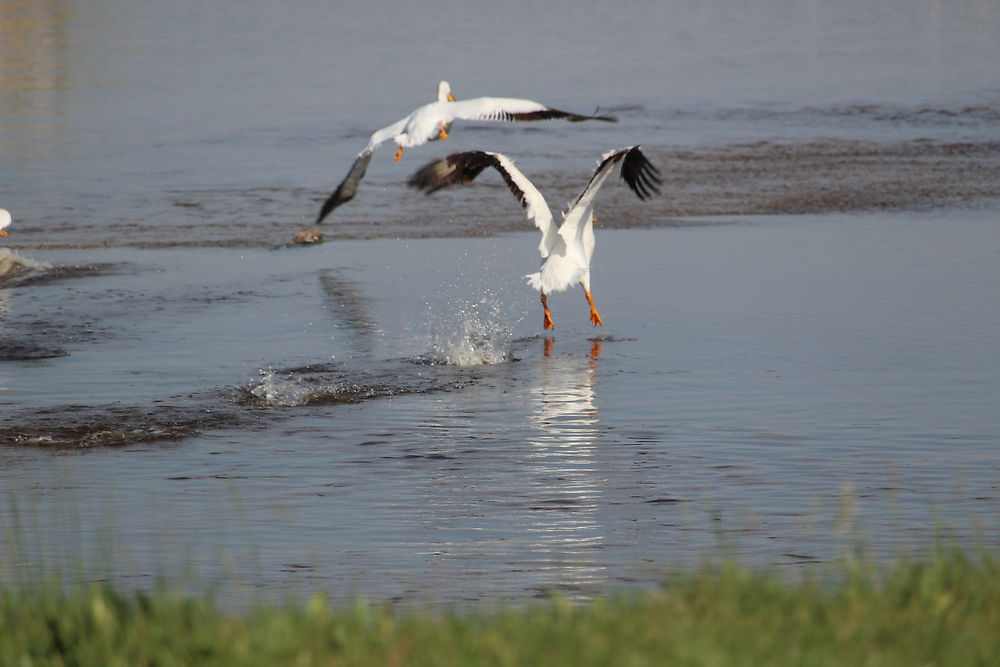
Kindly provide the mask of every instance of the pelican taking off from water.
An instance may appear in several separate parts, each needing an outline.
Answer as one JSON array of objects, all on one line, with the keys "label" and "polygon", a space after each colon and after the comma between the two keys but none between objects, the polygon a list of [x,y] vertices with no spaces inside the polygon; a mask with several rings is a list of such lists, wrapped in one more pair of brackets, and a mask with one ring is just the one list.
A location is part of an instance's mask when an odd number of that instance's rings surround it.
[{"label": "pelican taking off from water", "polygon": [[583,115],[562,111],[527,99],[484,97],[456,101],[448,82],[442,80],[438,86],[438,100],[420,107],[402,119],[373,133],[364,149],[358,154],[347,175],[323,205],[315,223],[320,224],[325,217],[337,207],[353,198],[375,151],[383,143],[391,139],[397,144],[397,150],[392,161],[397,161],[402,157],[404,149],[419,146],[430,141],[447,139],[453,121],[462,120],[511,122],[516,121],[531,121],[561,118],[574,122],[589,120],[617,121],[612,115]]},{"label": "pelican taking off from water", "polygon": [[506,155],[498,153],[475,151],[455,153],[426,165],[412,175],[407,184],[430,193],[444,187],[472,182],[488,165],[494,167],[501,175],[527,215],[543,233],[537,249],[544,260],[540,271],[526,276],[529,285],[538,290],[544,310],[544,329],[555,328],[547,303],[547,293],[562,291],[577,283],[581,285],[590,308],[590,320],[595,327],[604,324],[594,305],[590,289],[590,264],[595,245],[593,226],[593,201],[599,190],[617,165],[621,163],[621,176],[633,192],[643,200],[658,192],[661,181],[656,170],[637,145],[605,153],[586,187],[564,213],[561,225],[557,226],[543,196]]}]

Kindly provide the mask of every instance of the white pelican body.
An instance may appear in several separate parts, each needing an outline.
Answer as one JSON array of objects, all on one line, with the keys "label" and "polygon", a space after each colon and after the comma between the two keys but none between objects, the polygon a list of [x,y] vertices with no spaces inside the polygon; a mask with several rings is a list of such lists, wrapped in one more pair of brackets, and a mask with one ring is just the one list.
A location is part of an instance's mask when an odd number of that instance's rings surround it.
[{"label": "white pelican body", "polygon": [[391,140],[398,146],[393,161],[397,161],[402,157],[404,149],[422,145],[430,141],[447,139],[454,120],[497,121],[503,122],[543,120],[561,118],[574,122],[590,120],[616,121],[614,117],[602,115],[587,116],[558,110],[530,100],[510,98],[481,97],[457,102],[447,82],[442,80],[438,87],[438,100],[420,107],[402,119],[373,133],[364,149],[359,153],[346,177],[324,204],[317,219],[317,225],[335,208],[353,198],[375,151],[386,141]]},{"label": "white pelican body", "polygon": [[641,200],[658,192],[658,171],[648,160],[637,145],[605,153],[588,185],[563,214],[562,224],[557,226],[543,196],[507,156],[501,154],[479,151],[456,153],[428,164],[416,172],[409,181],[410,185],[424,190],[429,194],[443,187],[470,182],[488,166],[492,166],[502,175],[508,186],[542,234],[538,249],[543,261],[540,271],[526,276],[530,286],[540,291],[545,314],[543,324],[545,330],[554,328],[546,297],[547,293],[563,291],[575,284],[580,284],[590,307],[590,318],[595,327],[604,324],[594,305],[590,289],[590,264],[595,245],[593,226],[593,202],[598,192],[617,164],[621,163],[621,176]]},{"label": "white pelican body", "polygon": [[12,221],[12,217],[10,213],[5,209],[0,208],[0,236],[7,237],[8,233],[5,228],[10,225]]}]

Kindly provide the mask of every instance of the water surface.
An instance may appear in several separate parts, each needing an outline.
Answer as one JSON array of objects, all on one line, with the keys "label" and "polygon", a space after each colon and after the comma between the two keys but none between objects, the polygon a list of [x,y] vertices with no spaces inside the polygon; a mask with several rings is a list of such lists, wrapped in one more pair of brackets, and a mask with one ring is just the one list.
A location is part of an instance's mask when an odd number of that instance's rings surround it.
[{"label": "water surface", "polygon": [[[434,1],[404,17],[380,1],[344,10],[326,3],[69,3],[0,3],[0,205],[15,213],[7,246],[23,267],[0,283],[0,549],[4,579],[24,582],[51,572],[142,588],[163,577],[237,601],[313,594],[449,603],[522,601],[557,590],[575,597],[655,584],[670,568],[729,553],[751,564],[800,571],[835,561],[863,542],[878,557],[924,550],[943,529],[964,545],[997,541],[1000,236],[1000,11],[992,3],[796,3],[644,2],[630,7]],[[663,196],[641,203],[617,183],[601,192],[593,286],[606,328],[593,330],[579,292],[553,295],[554,335],[541,331],[541,308],[521,276],[537,270],[536,237],[498,176],[485,174],[474,186],[425,198],[405,190],[406,175],[449,150],[494,149],[510,154],[557,208],[577,194],[605,150],[640,142],[664,175]],[[398,165],[378,152],[357,199],[334,213],[319,247],[289,247],[374,130],[428,100],[442,77],[462,96],[527,96],[570,111],[614,113],[618,124],[456,125],[449,140],[410,151]]]},{"label": "water surface", "polygon": [[[600,234],[593,290],[608,327],[592,330],[581,293],[553,295],[556,332],[542,337],[540,305],[519,277],[535,265],[533,233],[496,238],[359,241],[288,250],[103,251],[114,272],[13,289],[6,320],[30,340],[45,339],[20,322],[28,295],[47,303],[68,289],[100,325],[86,340],[61,342],[68,356],[5,363],[3,485],[37,517],[55,517],[63,529],[32,534],[25,562],[42,556],[63,563],[65,540],[79,540],[85,553],[112,539],[115,565],[102,575],[141,581],[194,569],[200,581],[237,581],[272,592],[360,592],[377,599],[514,600],[557,589],[575,595],[655,582],[670,567],[734,551],[758,566],[834,561],[861,539],[879,555],[923,549],[944,524],[965,540],[996,536],[997,340],[1000,312],[985,306],[996,287],[1000,238],[993,214],[942,217],[937,215],[764,218],[711,226],[657,230],[608,230]],[[99,283],[118,280],[141,260],[128,291],[106,292]],[[89,250],[42,253],[52,264],[94,254]],[[845,496],[856,514],[842,515]],[[193,298],[191,284],[210,296]]]}]

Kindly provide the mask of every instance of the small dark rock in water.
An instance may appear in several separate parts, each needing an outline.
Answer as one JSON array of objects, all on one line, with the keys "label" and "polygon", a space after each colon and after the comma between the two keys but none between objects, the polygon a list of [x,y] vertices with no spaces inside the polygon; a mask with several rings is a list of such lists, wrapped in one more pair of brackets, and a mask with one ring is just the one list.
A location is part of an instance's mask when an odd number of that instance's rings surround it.
[{"label": "small dark rock in water", "polygon": [[293,237],[290,245],[306,245],[322,243],[324,239],[322,231],[318,229],[304,229],[297,232]]}]

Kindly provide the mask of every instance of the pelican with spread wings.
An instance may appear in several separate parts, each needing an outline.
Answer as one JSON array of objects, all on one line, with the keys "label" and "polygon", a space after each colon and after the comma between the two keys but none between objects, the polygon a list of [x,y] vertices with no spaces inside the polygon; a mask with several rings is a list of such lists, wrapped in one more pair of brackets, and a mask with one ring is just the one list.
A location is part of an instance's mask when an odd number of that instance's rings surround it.
[{"label": "pelican with spread wings", "polygon": [[640,199],[644,200],[659,192],[659,172],[646,157],[639,145],[606,152],[586,187],[563,214],[563,222],[557,225],[543,196],[506,155],[480,151],[455,153],[427,164],[411,176],[407,184],[430,194],[444,187],[472,182],[486,167],[493,167],[499,172],[511,191],[543,235],[537,248],[543,260],[540,271],[526,276],[530,286],[539,291],[544,311],[543,328],[555,328],[547,302],[547,294],[566,290],[575,283],[581,285],[590,308],[590,320],[594,326],[603,326],[603,321],[595,307],[590,288],[590,265],[595,245],[593,204],[597,193],[616,167],[621,164],[621,177]]},{"label": "pelican with spread wings", "polygon": [[563,119],[573,122],[592,120],[615,122],[615,117],[606,115],[583,115],[559,110],[531,100],[512,98],[482,97],[457,101],[447,81],[441,81],[438,86],[438,101],[421,106],[402,119],[373,133],[364,149],[358,154],[347,175],[323,205],[316,221],[317,225],[337,207],[353,199],[375,151],[388,140],[394,141],[398,148],[392,161],[397,161],[402,157],[404,149],[419,146],[431,141],[447,139],[453,122],[457,120],[509,122]]}]

